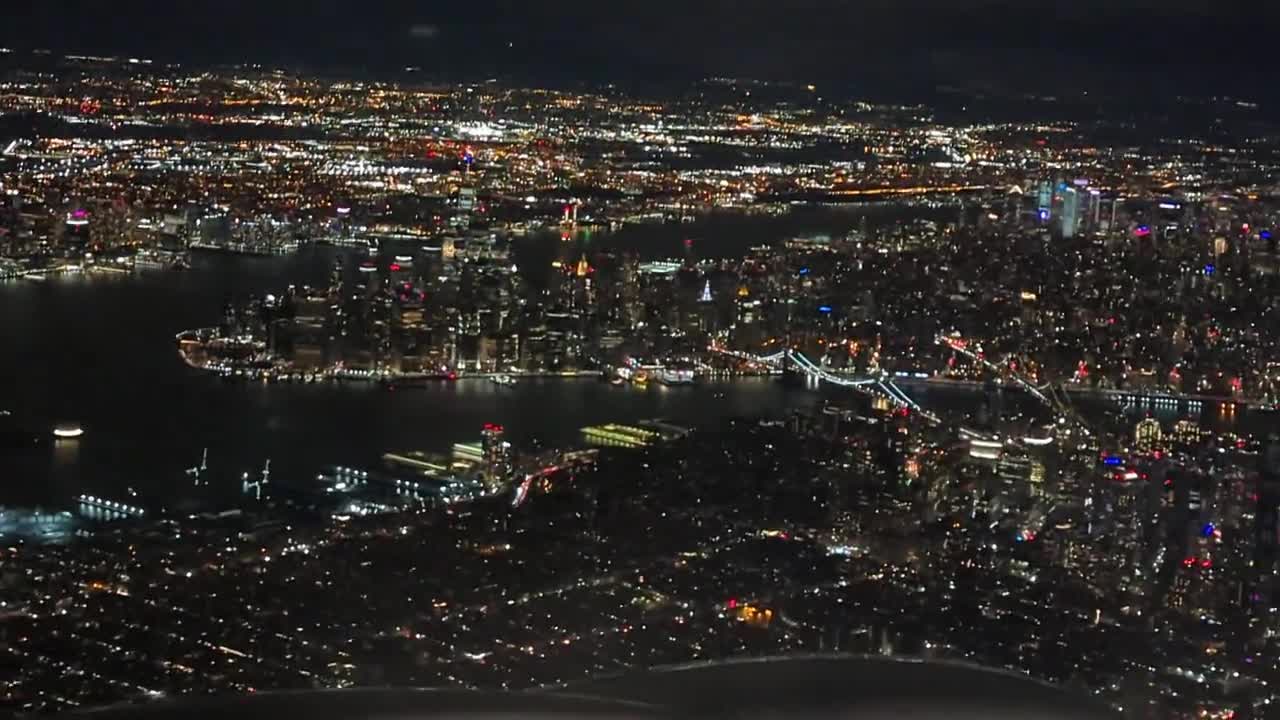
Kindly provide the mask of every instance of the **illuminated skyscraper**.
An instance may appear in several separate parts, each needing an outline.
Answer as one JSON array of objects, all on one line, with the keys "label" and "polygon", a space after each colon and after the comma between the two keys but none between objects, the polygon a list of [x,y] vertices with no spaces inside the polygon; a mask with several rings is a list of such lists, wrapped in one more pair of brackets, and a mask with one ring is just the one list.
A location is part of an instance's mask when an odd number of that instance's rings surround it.
[{"label": "illuminated skyscraper", "polygon": [[1081,207],[1079,192],[1074,188],[1067,187],[1063,192],[1063,197],[1061,221],[1062,237],[1069,239],[1074,237],[1078,226]]},{"label": "illuminated skyscraper", "polygon": [[572,307],[579,311],[593,311],[595,306],[597,290],[594,280],[595,269],[589,263],[584,253],[574,268],[572,274],[567,275],[569,298]]},{"label": "illuminated skyscraper", "polygon": [[621,270],[620,294],[621,318],[624,327],[631,328],[643,319],[643,304],[641,296],[639,265],[638,257],[633,254],[628,254],[623,260]]},{"label": "illuminated skyscraper", "polygon": [[511,445],[504,440],[504,426],[493,424],[486,424],[482,431],[482,448],[486,486],[492,492],[500,491],[505,481],[509,479],[513,471]]},{"label": "illuminated skyscraper", "polygon": [[1050,219],[1053,201],[1053,196],[1052,187],[1049,181],[1042,181],[1039,186],[1037,200],[1037,217],[1042,222],[1046,222]]}]

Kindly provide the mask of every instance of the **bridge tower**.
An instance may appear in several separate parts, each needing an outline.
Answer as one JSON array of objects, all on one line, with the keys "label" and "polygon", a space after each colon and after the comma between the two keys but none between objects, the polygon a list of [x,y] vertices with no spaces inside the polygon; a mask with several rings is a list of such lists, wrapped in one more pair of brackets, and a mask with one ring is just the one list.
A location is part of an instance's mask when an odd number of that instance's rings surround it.
[{"label": "bridge tower", "polygon": [[792,355],[795,349],[793,345],[793,323],[795,284],[799,282],[797,274],[787,285],[787,313],[784,331],[784,352],[781,365],[784,382],[798,384],[797,372]]},{"label": "bridge tower", "polygon": [[781,365],[782,373],[782,380],[786,385],[803,386],[805,375],[797,366],[792,356],[793,352],[788,344],[787,349],[783,356]]}]

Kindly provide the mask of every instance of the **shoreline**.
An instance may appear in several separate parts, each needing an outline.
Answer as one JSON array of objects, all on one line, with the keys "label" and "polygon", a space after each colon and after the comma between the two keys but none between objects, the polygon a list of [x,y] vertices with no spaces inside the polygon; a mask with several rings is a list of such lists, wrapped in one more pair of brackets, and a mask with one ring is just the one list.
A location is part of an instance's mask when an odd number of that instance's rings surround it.
[{"label": "shoreline", "polygon": [[[228,379],[257,380],[269,382],[307,383],[356,381],[388,385],[477,380],[492,380],[503,377],[515,379],[609,379],[608,370],[527,371],[513,370],[487,372],[473,371],[454,371],[446,373],[419,373],[387,370],[355,370],[331,368],[306,370],[285,366],[253,367],[251,363],[199,363],[180,347],[184,341],[201,341],[201,334],[214,332],[215,328],[197,328],[176,333],[175,339],[179,344],[178,354],[188,367]],[[1209,395],[1174,393],[1156,389],[1137,389],[1103,388],[1064,385],[1063,390],[1069,395],[1110,400],[1122,404],[1125,399],[1134,399],[1156,404],[1163,402],[1189,405],[1194,410],[1201,410],[1205,404],[1229,404],[1256,411],[1270,411],[1278,408],[1265,400]],[[975,380],[953,379],[939,376],[919,377],[901,374],[892,379],[901,385],[944,388],[976,392],[984,391],[986,383]],[[777,377],[779,372],[746,373],[726,371],[701,374],[700,378],[729,380],[746,377]],[[999,385],[1000,390],[1020,391],[1015,385]],[[659,381],[651,384],[667,385]]]}]

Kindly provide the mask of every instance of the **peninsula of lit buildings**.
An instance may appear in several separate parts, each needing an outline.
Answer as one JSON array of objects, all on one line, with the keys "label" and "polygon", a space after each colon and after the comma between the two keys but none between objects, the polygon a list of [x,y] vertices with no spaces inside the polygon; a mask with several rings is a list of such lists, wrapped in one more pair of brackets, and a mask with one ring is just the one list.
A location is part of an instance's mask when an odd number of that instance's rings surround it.
[{"label": "peninsula of lit buildings", "polygon": [[[564,397],[585,382],[623,398],[705,391],[708,404],[740,382],[777,382],[808,399],[783,413],[735,403],[711,424],[653,415],[617,420],[587,399],[572,442],[519,443],[512,423],[468,424],[466,441],[385,448],[375,462],[354,461],[316,439],[307,450],[329,464],[312,478],[257,467],[215,489],[206,457],[180,476],[181,500],[152,500],[134,489],[76,494],[76,510],[0,511],[0,709],[31,715],[171,695],[389,685],[543,689],[633,668],[778,653],[880,654],[981,663],[1066,686],[1134,717],[1241,720],[1279,714],[1280,560],[1280,138],[1243,99],[1180,100],[1210,108],[1232,132],[1148,130],[1128,117],[1013,122],[825,95],[819,86],[714,78],[667,98],[609,88],[569,91],[506,84],[336,79],[254,67],[198,69],[134,58],[68,56],[0,76],[0,113],[11,140],[0,147],[0,279],[58,294],[61,275],[198,278],[210,263],[243,262],[219,315],[189,313],[145,352],[176,353],[202,407],[264,385],[309,384],[308,409],[363,392],[357,411],[322,420],[347,426],[401,420],[367,398],[472,382],[496,394],[550,382]],[[848,208],[867,210],[835,229],[806,229],[725,251],[690,233],[662,252],[606,241],[628,234],[683,232],[714,216],[756,222]],[[323,281],[300,284],[252,269],[321,248]],[[94,436],[44,438],[67,455]],[[95,354],[117,352],[107,332],[91,338]],[[530,426],[559,411],[541,399]],[[422,408],[463,399],[423,393]],[[115,286],[84,283],[84,298]]]}]

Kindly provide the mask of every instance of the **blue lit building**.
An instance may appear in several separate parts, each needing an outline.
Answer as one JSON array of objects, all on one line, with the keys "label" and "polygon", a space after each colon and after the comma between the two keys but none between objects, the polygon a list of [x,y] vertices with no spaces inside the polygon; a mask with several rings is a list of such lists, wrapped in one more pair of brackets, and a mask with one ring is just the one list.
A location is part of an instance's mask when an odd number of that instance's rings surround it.
[{"label": "blue lit building", "polygon": [[1037,201],[1037,207],[1038,219],[1042,222],[1047,222],[1051,215],[1053,200],[1053,194],[1052,187],[1049,181],[1042,181],[1039,186]]}]

